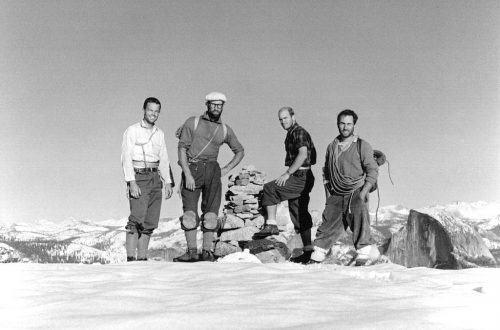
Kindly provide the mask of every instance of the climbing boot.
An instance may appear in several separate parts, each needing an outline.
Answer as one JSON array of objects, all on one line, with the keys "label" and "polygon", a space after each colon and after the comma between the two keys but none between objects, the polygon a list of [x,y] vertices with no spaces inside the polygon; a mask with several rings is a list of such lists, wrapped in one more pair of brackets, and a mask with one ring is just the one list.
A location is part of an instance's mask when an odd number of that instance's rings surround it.
[{"label": "climbing boot", "polygon": [[208,250],[203,250],[202,253],[201,257],[201,261],[215,262],[215,257],[212,251]]},{"label": "climbing boot", "polygon": [[326,258],[326,256],[329,251],[329,249],[325,249],[315,246],[314,245],[314,250],[312,254],[311,255],[310,262],[309,260],[308,264],[320,263],[323,262]]},{"label": "climbing boot", "polygon": [[266,224],[262,230],[258,232],[253,235],[253,239],[262,239],[268,236],[274,235],[278,235],[279,234],[279,230],[277,226],[278,225],[270,224]]},{"label": "climbing boot", "polygon": [[188,248],[185,254],[173,259],[173,262],[195,262],[199,261],[199,257],[198,252],[196,248]]},{"label": "climbing boot", "polygon": [[369,245],[356,250],[357,254],[355,258],[356,265],[366,265],[370,264],[374,262],[380,257],[380,253],[377,246],[375,245]]},{"label": "climbing boot", "polygon": [[306,264],[311,260],[311,256],[313,252],[314,251],[303,251],[303,254],[300,255],[296,257],[290,258],[290,261],[294,263],[297,263]]},{"label": "climbing boot", "polygon": [[144,234],[143,233],[139,239],[138,238],[137,249],[137,260],[140,261],[146,261],[147,259],[147,253],[150,239],[150,235]]}]

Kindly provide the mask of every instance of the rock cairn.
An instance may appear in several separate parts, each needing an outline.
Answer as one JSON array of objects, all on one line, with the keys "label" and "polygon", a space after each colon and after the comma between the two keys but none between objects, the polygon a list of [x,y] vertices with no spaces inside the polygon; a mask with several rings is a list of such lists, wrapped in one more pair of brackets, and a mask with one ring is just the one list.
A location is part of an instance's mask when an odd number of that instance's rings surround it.
[{"label": "rock cairn", "polygon": [[252,164],[242,168],[239,174],[229,176],[228,190],[225,195],[225,202],[223,210],[223,215],[220,219],[221,225],[215,246],[215,255],[220,256],[224,256],[236,252],[240,252],[245,243],[252,240],[253,235],[261,229],[264,224],[264,219],[261,206],[263,186],[265,182],[265,173],[258,171]]}]

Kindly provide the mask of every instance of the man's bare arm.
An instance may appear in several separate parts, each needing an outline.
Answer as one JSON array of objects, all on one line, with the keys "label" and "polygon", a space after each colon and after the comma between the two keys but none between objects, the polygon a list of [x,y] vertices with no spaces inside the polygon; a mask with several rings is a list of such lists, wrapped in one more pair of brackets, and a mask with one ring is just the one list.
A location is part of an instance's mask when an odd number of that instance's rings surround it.
[{"label": "man's bare arm", "polygon": [[283,186],[292,174],[299,169],[307,158],[307,147],[304,146],[299,148],[298,154],[297,156],[284,174],[281,175],[275,182],[276,182],[278,186]]},{"label": "man's bare arm", "polygon": [[244,156],[244,151],[238,151],[240,152],[236,152],[230,162],[223,167],[221,169],[221,177],[223,177],[226,175],[235,167],[240,163]]}]

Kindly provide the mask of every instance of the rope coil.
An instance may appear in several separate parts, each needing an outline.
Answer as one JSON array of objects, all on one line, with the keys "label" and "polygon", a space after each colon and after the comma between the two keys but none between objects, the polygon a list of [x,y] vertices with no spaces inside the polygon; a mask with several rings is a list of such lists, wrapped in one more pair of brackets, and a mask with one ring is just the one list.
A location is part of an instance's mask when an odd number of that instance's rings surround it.
[{"label": "rope coil", "polygon": [[[390,172],[390,163],[387,159],[384,153],[378,150],[374,150],[374,158],[379,167],[383,165],[387,162],[388,166],[388,174],[392,185],[394,186],[394,185]],[[378,225],[378,212],[380,205],[380,193],[378,188],[377,191],[377,196],[378,202],[377,200],[376,217],[376,225]]]}]

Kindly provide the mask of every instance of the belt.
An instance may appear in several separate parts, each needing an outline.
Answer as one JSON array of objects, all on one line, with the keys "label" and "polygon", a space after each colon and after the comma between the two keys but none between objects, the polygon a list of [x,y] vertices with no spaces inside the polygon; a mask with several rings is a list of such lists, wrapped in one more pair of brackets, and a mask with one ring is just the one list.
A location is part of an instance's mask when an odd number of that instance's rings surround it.
[{"label": "belt", "polygon": [[159,161],[155,162],[150,162],[142,160],[133,160],[133,166],[135,167],[137,166],[138,168],[149,167],[158,167],[159,165]]},{"label": "belt", "polygon": [[203,163],[217,163],[217,160],[208,160],[192,159],[188,159],[188,164]]},{"label": "belt", "polygon": [[134,168],[135,173],[143,174],[146,173],[152,172],[156,172],[158,171],[158,167],[149,167],[147,168]]}]

